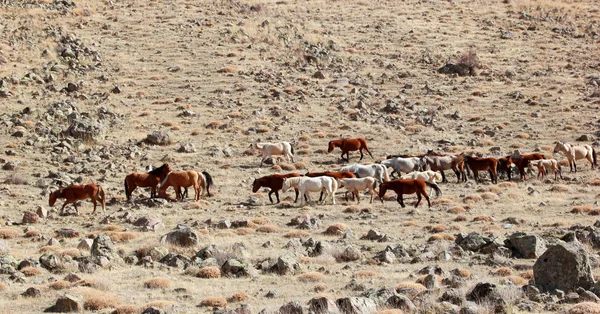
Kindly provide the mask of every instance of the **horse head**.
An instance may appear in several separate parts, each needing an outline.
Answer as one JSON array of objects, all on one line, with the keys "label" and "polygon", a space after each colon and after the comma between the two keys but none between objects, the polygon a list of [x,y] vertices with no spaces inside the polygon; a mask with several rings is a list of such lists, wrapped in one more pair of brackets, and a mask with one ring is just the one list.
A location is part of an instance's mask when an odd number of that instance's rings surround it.
[{"label": "horse head", "polygon": [[61,188],[55,191],[50,193],[49,198],[49,206],[54,206],[58,197],[59,197],[63,190],[63,188]]},{"label": "horse head", "polygon": [[290,188],[290,184],[288,180],[288,178],[283,178],[282,191],[284,193]]},{"label": "horse head", "polygon": [[328,153],[331,153],[334,149],[336,147],[334,141],[330,141],[328,144]]},{"label": "horse head", "polygon": [[252,192],[255,193],[260,189],[261,185],[260,181],[258,180],[260,179],[255,179],[253,182],[253,188]]},{"label": "horse head", "polygon": [[561,142],[562,141],[557,141],[556,144],[555,149],[554,147],[553,153],[555,154],[563,150],[566,150],[566,146],[565,143]]},{"label": "horse head", "polygon": [[379,190],[378,195],[382,203],[385,201],[383,201],[386,191],[387,193],[387,187],[385,183],[384,183],[379,186]]}]

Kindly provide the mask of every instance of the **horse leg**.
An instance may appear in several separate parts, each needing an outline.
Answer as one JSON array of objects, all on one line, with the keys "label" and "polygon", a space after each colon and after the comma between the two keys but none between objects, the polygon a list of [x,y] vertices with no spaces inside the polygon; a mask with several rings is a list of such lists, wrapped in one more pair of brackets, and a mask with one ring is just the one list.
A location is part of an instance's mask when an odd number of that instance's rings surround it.
[{"label": "horse leg", "polygon": [[73,203],[76,213],[77,216],[79,216],[79,212],[77,206],[77,201],[76,199]]},{"label": "horse leg", "polygon": [[268,194],[269,199],[272,204],[273,202],[272,197],[271,195],[275,192],[272,190],[270,190]]},{"label": "horse leg", "polygon": [[354,190],[353,193],[353,195],[355,195],[357,200],[357,204],[361,204],[360,203],[359,193],[358,190]]},{"label": "horse leg", "polygon": [[576,160],[577,159],[573,158],[573,164],[574,172],[577,172]]},{"label": "horse leg", "polygon": [[261,162],[259,168],[262,167],[262,166],[264,162],[267,158],[269,156],[264,155],[262,159],[261,158]]},{"label": "horse leg", "polygon": [[421,193],[417,193],[419,192],[415,193],[417,194],[417,203],[415,204],[415,208],[417,208],[420,203],[422,199]]},{"label": "horse leg", "polygon": [[324,190],[321,190],[319,200],[319,202],[321,202],[323,198]]},{"label": "horse leg", "polygon": [[92,215],[94,215],[96,212],[97,205],[96,198],[92,195],[91,194],[90,199],[91,199],[94,206],[93,209]]},{"label": "horse leg", "polygon": [[402,194],[398,194],[397,199],[398,203],[400,204],[402,208],[405,208],[405,205],[403,201],[403,196]]},{"label": "horse leg", "polygon": [[447,179],[443,170],[440,170],[440,171],[442,175],[442,183],[448,183]]},{"label": "horse leg", "polygon": [[361,148],[359,151],[361,156],[359,160],[360,162],[362,160],[364,156],[363,151]]},{"label": "horse leg", "polygon": [[63,215],[64,211],[65,206],[70,202],[66,201],[65,202],[62,206],[60,212],[61,215],[62,213]]},{"label": "horse leg", "polygon": [[431,208],[431,205],[429,196],[426,194],[425,197],[428,203],[428,208]]}]

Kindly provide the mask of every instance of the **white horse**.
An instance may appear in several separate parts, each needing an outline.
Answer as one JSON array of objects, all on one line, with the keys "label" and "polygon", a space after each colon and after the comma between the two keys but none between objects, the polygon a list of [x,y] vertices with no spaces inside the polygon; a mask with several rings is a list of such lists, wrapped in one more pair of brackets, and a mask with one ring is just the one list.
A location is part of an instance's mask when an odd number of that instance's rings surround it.
[{"label": "white horse", "polygon": [[381,161],[381,164],[387,167],[391,167],[393,170],[390,175],[394,176],[395,171],[399,177],[402,172],[408,173],[414,171],[418,171],[422,170],[423,164],[419,157],[410,157],[406,158],[398,157],[393,158]]},{"label": "white horse", "polygon": [[285,178],[282,187],[282,192],[284,193],[290,188],[295,188],[299,191],[299,195],[301,199],[300,206],[302,206],[306,196],[309,201],[310,199],[308,192],[319,192],[323,191],[327,193],[327,195],[323,200],[323,205],[329,196],[330,198],[331,196],[332,202],[335,206],[335,195],[334,195],[338,188],[338,184],[337,180],[331,177],[323,176],[318,177],[297,177]]},{"label": "white horse", "polygon": [[560,165],[556,159],[543,159],[541,160],[533,160],[529,161],[528,169],[532,169],[535,166],[538,170],[538,179],[541,175],[542,179],[546,174],[546,170],[553,171],[555,175],[555,179],[556,181],[559,174],[562,180],[562,170]]},{"label": "white horse", "polygon": [[593,147],[589,145],[584,145],[576,146],[558,141],[554,149],[553,153],[563,152],[566,156],[569,162],[570,172],[573,172],[573,168],[577,172],[576,160],[586,158],[590,162],[592,170],[597,164],[596,152]]},{"label": "white horse", "polygon": [[376,179],[372,177],[366,177],[362,178],[344,178],[338,179],[339,183],[339,187],[345,187],[348,192],[352,192],[353,196],[355,196],[359,205],[360,202],[359,195],[358,191],[369,190],[370,198],[370,203],[372,203],[374,195],[376,195],[375,187],[376,183]]},{"label": "white horse", "polygon": [[279,143],[259,143],[251,144],[251,147],[261,151],[263,157],[261,161],[260,167],[262,167],[263,162],[272,156],[283,155],[289,160],[287,161],[295,162],[293,154],[294,154],[294,149],[290,142],[281,142]]},{"label": "white horse", "polygon": [[437,183],[437,181],[441,181],[442,177],[441,173],[429,170],[425,171],[414,171],[402,176],[401,179],[420,179],[430,183]]},{"label": "white horse", "polygon": [[340,171],[348,171],[353,172],[356,176],[360,178],[367,177],[372,177],[376,179],[380,183],[386,182],[391,180],[388,173],[386,167],[380,164],[363,165],[357,164],[352,165],[346,166],[341,168]]}]

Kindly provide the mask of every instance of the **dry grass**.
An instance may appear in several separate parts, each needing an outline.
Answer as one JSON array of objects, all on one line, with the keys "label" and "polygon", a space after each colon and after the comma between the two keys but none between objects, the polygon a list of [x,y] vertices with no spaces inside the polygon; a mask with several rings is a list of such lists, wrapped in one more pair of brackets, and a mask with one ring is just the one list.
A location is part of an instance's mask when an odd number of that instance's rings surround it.
[{"label": "dry grass", "polygon": [[463,202],[468,203],[475,203],[479,202],[483,200],[481,196],[476,194],[470,194],[472,195],[467,195],[467,196],[463,198]]},{"label": "dry grass", "polygon": [[270,219],[269,219],[265,217],[257,217],[259,218],[254,218],[250,220],[250,222],[256,225],[264,225],[270,223]]},{"label": "dry grass", "polygon": [[361,271],[357,271],[354,275],[355,278],[377,278],[380,276],[377,272],[369,270],[359,270]]},{"label": "dry grass", "polygon": [[413,221],[407,221],[403,223],[403,226],[408,227],[413,227],[418,225],[417,222]]},{"label": "dry grass", "polygon": [[513,188],[517,188],[518,185],[516,183],[512,182],[501,182],[497,184],[498,187],[506,189]]},{"label": "dry grass", "polygon": [[148,303],[143,307],[145,308],[152,307],[156,307],[161,309],[165,309],[174,305],[175,305],[175,302],[167,300],[156,300]]},{"label": "dry grass", "polygon": [[30,230],[25,233],[25,237],[30,238],[34,238],[39,236],[40,234],[41,233],[37,230]]},{"label": "dry grass", "polygon": [[478,221],[491,222],[495,220],[495,219],[489,216],[477,216],[473,218],[473,221]]},{"label": "dry grass", "polygon": [[54,290],[61,290],[69,288],[72,286],[72,283],[68,281],[64,280],[59,280],[50,284],[49,287]]},{"label": "dry grass", "polygon": [[289,238],[306,238],[310,236],[311,235],[307,232],[300,230],[294,230],[287,232],[284,236],[284,237]]},{"label": "dry grass", "polygon": [[321,284],[315,284],[317,285],[313,286],[312,291],[319,293],[323,292],[323,291],[327,290],[328,286],[325,284],[319,283]]},{"label": "dry grass", "polygon": [[13,239],[17,237],[23,233],[20,229],[12,227],[1,227],[0,230],[0,239]]},{"label": "dry grass", "polygon": [[280,229],[278,226],[270,224],[265,224],[267,225],[262,225],[258,227],[256,231],[266,233],[274,233],[279,231]]},{"label": "dry grass", "polygon": [[459,215],[454,218],[455,223],[456,222],[467,221],[468,219],[469,218],[465,215]]},{"label": "dry grass", "polygon": [[249,298],[249,294],[247,292],[243,291],[238,291],[228,298],[227,297],[227,302],[232,303],[244,302],[245,301]]},{"label": "dry grass", "polygon": [[144,282],[144,286],[145,288],[154,289],[164,289],[168,288],[172,286],[172,282],[168,278],[156,277],[157,278],[152,278]]},{"label": "dry grass", "polygon": [[480,195],[483,200],[498,200],[500,198],[496,193],[488,192],[484,192],[486,193],[481,193]]},{"label": "dry grass", "polygon": [[432,233],[440,233],[446,231],[450,229],[447,225],[442,224],[439,224],[431,226],[426,226],[425,229]]},{"label": "dry grass", "polygon": [[565,193],[571,192],[571,190],[567,185],[561,184],[556,184],[551,187],[553,188],[550,188],[550,191],[554,192]]},{"label": "dry grass", "polygon": [[579,214],[583,213],[587,213],[591,211],[592,210],[592,206],[590,205],[577,205],[579,206],[574,206],[571,211],[571,213]]},{"label": "dry grass", "polygon": [[507,276],[512,275],[513,272],[512,269],[511,269],[507,267],[500,267],[492,273],[498,276],[503,276],[503,277]]},{"label": "dry grass", "polygon": [[461,214],[466,212],[465,208],[461,206],[454,206],[450,208],[449,208],[447,212],[453,214]]},{"label": "dry grass", "polygon": [[453,273],[458,276],[464,278],[470,278],[471,276],[471,272],[469,270],[463,269],[458,269],[458,268],[454,270]]},{"label": "dry grass", "polygon": [[133,232],[107,232],[107,233],[113,242],[117,243],[126,242],[134,239],[137,238],[137,234]]},{"label": "dry grass", "polygon": [[296,278],[302,282],[317,282],[321,281],[325,279],[325,275],[321,274],[323,273],[315,272],[310,272],[302,274]]},{"label": "dry grass", "polygon": [[445,233],[439,233],[431,236],[428,240],[428,242],[441,241],[439,240],[453,241],[455,240],[455,236]]},{"label": "dry grass", "polygon": [[578,304],[577,304],[570,309],[567,313],[568,314],[596,314],[600,313],[600,304],[592,302],[583,302]]},{"label": "dry grass", "polygon": [[251,228],[244,227],[242,228],[237,228],[235,231],[237,235],[243,236],[256,233],[255,232],[255,230]]},{"label": "dry grass", "polygon": [[196,275],[197,277],[210,279],[211,278],[220,278],[221,276],[221,272],[219,267],[213,266],[207,266],[201,268]]},{"label": "dry grass", "polygon": [[348,226],[344,224],[340,223],[335,223],[337,224],[330,225],[326,230],[324,233],[328,235],[337,236],[342,235],[348,228]]},{"label": "dry grass", "polygon": [[297,169],[296,168],[294,164],[282,163],[281,163],[276,166],[278,166],[283,170],[289,171],[293,171]]},{"label": "dry grass", "polygon": [[226,307],[227,305],[227,301],[225,298],[221,297],[210,296],[205,298],[200,302],[200,306],[211,307]]},{"label": "dry grass", "polygon": [[529,283],[529,280],[519,276],[511,275],[513,276],[508,276],[504,277],[504,281],[505,280],[512,283],[517,286],[521,286],[526,285]]},{"label": "dry grass", "polygon": [[72,289],[67,292],[69,294],[81,294],[84,298],[84,307],[86,310],[95,311],[101,310],[107,308],[114,308],[118,306],[120,302],[118,297],[116,295],[91,288],[87,287],[77,287]]},{"label": "dry grass", "polygon": [[0,284],[0,291],[3,291],[7,289],[5,288],[7,288],[5,284],[1,283]]},{"label": "dry grass", "polygon": [[121,232],[125,230],[126,229],[120,226],[114,225],[108,225],[104,227],[103,226],[102,231],[108,232],[110,231]]},{"label": "dry grass", "polygon": [[427,290],[425,286],[419,283],[413,282],[401,282],[395,287],[396,291],[398,291],[404,289],[412,289],[418,291],[418,292],[422,292]]},{"label": "dry grass", "polygon": [[404,312],[402,310],[398,309],[384,309],[377,312],[375,313],[378,314],[404,314]]},{"label": "dry grass", "polygon": [[529,270],[522,272],[518,275],[521,277],[529,280],[534,278],[534,274],[532,269],[529,269]]},{"label": "dry grass", "polygon": [[118,306],[111,314],[136,314],[140,313],[144,311],[144,309],[139,306],[135,305],[120,305],[122,306]]},{"label": "dry grass", "polygon": [[343,213],[359,213],[361,211],[360,207],[356,206],[355,204],[344,209]]},{"label": "dry grass", "polygon": [[25,276],[29,277],[41,275],[43,273],[41,269],[36,267],[26,267],[20,270]]}]

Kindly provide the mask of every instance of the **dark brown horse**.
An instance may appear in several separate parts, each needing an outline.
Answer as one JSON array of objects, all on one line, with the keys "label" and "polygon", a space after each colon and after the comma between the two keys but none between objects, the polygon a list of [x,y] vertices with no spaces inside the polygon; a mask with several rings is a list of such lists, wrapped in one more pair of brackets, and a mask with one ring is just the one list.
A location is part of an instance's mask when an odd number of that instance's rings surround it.
[{"label": "dark brown horse", "polygon": [[151,187],[151,198],[156,197],[156,188],[159,183],[165,178],[168,173],[172,171],[169,165],[165,163],[161,166],[152,170],[147,173],[132,173],[126,176],[124,183],[125,190],[127,201],[131,199],[132,192],[138,187]]},{"label": "dark brown horse", "polygon": [[[323,172],[309,172],[304,175],[305,176],[309,177],[328,176],[336,179],[349,178],[356,178],[356,176],[353,172],[347,171],[327,171]],[[319,201],[321,201],[323,196],[324,191],[321,191],[319,199]],[[346,197],[347,199],[347,194]]]},{"label": "dark brown horse", "polygon": [[57,199],[61,198],[67,199],[60,209],[62,214],[66,205],[72,203],[75,209],[77,215],[80,215],[77,206],[77,201],[83,200],[90,198],[94,206],[92,214],[96,213],[97,201],[100,201],[103,212],[105,212],[106,196],[104,190],[101,185],[91,184],[85,185],[71,185],[50,193],[49,198],[49,206],[54,206]]},{"label": "dark brown horse", "polygon": [[[262,187],[267,187],[271,189],[268,194],[270,202],[273,203],[271,195],[275,192],[277,203],[281,203],[280,202],[278,191],[281,190],[284,180],[284,179],[292,177],[299,177],[302,175],[295,173],[289,173],[287,174],[276,174],[262,177],[254,180],[253,184],[253,188],[252,190],[254,194]],[[299,191],[295,189],[296,198],[294,202],[297,202],[299,193]]]},{"label": "dark brown horse", "polygon": [[516,155],[510,156],[508,160],[508,164],[515,164],[517,168],[518,168],[520,173],[520,177],[525,181],[526,179],[526,175],[525,168],[529,166],[530,161],[535,160],[545,159],[545,156],[542,154],[536,153],[532,153],[530,154],[526,154]]},{"label": "dark brown horse", "polygon": [[439,197],[441,195],[441,191],[438,186],[434,183],[430,183],[420,179],[398,179],[396,180],[388,181],[381,184],[379,192],[379,197],[383,204],[383,198],[385,194],[388,189],[393,190],[398,195],[397,200],[403,209],[405,206],[403,199],[403,194],[411,194],[416,193],[418,201],[415,206],[416,208],[421,201],[423,194],[428,202],[428,207],[431,207],[429,195],[426,191],[426,186],[432,187],[436,192],[436,197]]},{"label": "dark brown horse", "polygon": [[[373,158],[373,156],[369,150],[367,144],[366,140],[363,138],[356,138],[352,139],[343,139],[330,141],[328,145],[328,153],[331,153],[336,147],[340,147],[342,151],[341,158],[349,162],[349,151],[359,151],[361,155],[360,160],[362,160],[364,156],[363,154],[363,150],[366,150],[369,155]],[[344,158],[344,154],[346,154],[347,158]]]},{"label": "dark brown horse", "polygon": [[509,155],[505,157],[498,158],[497,173],[500,173],[505,172],[507,175],[508,181],[510,181],[512,172],[511,169],[511,163],[509,163],[510,155]]},{"label": "dark brown horse", "polygon": [[497,183],[497,170],[498,160],[495,158],[484,158],[468,156],[464,156],[464,163],[473,173],[474,178],[477,182],[479,180],[478,173],[480,171],[485,171],[485,170],[489,171],[492,183]]}]

